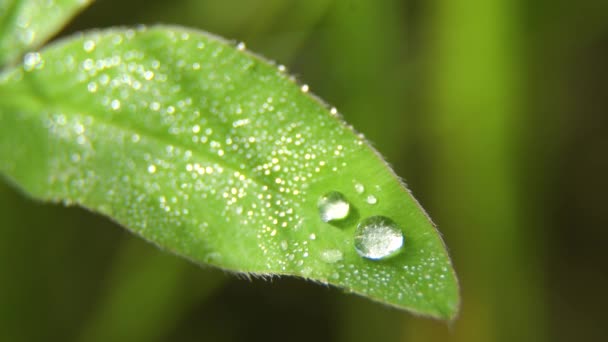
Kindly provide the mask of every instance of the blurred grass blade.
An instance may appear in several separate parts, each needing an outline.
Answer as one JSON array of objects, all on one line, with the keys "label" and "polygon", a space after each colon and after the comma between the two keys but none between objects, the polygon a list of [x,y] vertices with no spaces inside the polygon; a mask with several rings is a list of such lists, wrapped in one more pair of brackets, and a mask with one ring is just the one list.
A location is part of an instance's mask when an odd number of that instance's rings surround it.
[{"label": "blurred grass blade", "polygon": [[21,54],[42,44],[61,28],[78,11],[89,4],[93,0],[0,0],[0,67],[17,59]]},{"label": "blurred grass blade", "polygon": [[[401,182],[369,146],[322,103],[269,62],[208,34],[174,27],[155,27],[93,32],[57,43],[42,52],[26,54],[23,66],[0,76],[0,171],[29,194],[37,198],[78,204],[105,214],[157,245],[190,259],[238,272],[295,275],[335,285],[390,305],[441,318],[453,318],[458,308],[458,288],[447,252],[432,223]],[[330,224],[323,221],[317,206],[320,198],[335,190],[350,204],[345,220]],[[354,236],[358,222],[377,214],[391,219],[369,220],[363,235]],[[393,252],[400,233],[406,237],[400,254],[385,259],[381,252]],[[371,227],[372,223],[390,228]]]},{"label": "blurred grass blade", "polygon": [[226,278],[222,273],[212,269],[197,269],[182,259],[158,251],[145,244],[139,239],[129,238],[123,244],[104,288],[106,292],[98,308],[85,328],[79,341],[84,342],[107,341],[126,341],[130,342],[163,340],[176,325],[184,311],[216,291]]}]

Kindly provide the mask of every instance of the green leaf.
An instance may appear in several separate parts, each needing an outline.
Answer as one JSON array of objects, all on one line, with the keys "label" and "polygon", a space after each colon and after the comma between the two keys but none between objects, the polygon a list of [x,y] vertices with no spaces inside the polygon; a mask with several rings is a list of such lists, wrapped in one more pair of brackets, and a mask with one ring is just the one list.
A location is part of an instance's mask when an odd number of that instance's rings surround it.
[{"label": "green leaf", "polygon": [[[197,262],[256,275],[295,275],[340,287],[390,305],[439,318],[454,318],[458,307],[458,286],[447,252],[431,221],[395,174],[371,147],[320,100],[309,94],[279,67],[221,39],[201,32],[173,27],[142,28],[92,32],[56,43],[40,53],[28,53],[23,66],[0,76],[0,172],[34,198],[78,204],[104,214],[165,249]],[[391,257],[374,260],[361,257],[357,251],[377,258],[377,251],[365,250],[361,237],[354,238],[358,222],[377,215],[388,217],[405,237],[404,248]],[[317,206],[322,196],[334,191],[350,205],[349,215],[343,220],[324,223]],[[394,229],[385,235],[368,236],[372,244],[395,234]]]},{"label": "green leaf", "polygon": [[26,51],[36,47],[48,39],[66,24],[72,16],[91,2],[91,0],[0,0],[0,67],[13,61]]}]

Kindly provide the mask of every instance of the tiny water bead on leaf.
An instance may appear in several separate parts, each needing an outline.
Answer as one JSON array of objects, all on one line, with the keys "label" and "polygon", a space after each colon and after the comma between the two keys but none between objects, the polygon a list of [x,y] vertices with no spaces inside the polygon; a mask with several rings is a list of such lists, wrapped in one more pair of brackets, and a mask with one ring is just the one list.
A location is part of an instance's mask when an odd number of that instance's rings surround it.
[{"label": "tiny water bead on leaf", "polygon": [[397,254],[402,250],[404,242],[404,238],[402,230],[395,222],[388,218],[383,216],[372,216],[361,221],[357,227],[354,240],[354,245],[357,253],[363,257],[374,260],[379,260],[388,258]]},{"label": "tiny water bead on leaf", "polygon": [[355,190],[358,194],[362,194],[365,190],[365,188],[363,184],[357,183],[354,186]]},{"label": "tiny water bead on leaf", "polygon": [[328,249],[330,250],[325,250],[321,252],[320,257],[322,261],[329,263],[335,263],[342,260],[343,258],[343,254],[340,250],[332,249]]},{"label": "tiny water bead on leaf", "polygon": [[350,204],[342,193],[335,191],[327,193],[320,198],[318,202],[318,208],[320,217],[323,222],[330,222],[335,221],[342,220],[348,217],[350,210]]},{"label": "tiny water bead on leaf", "polygon": [[[392,306],[448,320],[456,314],[459,300],[457,281],[447,252],[431,221],[402,183],[372,147],[330,108],[285,72],[285,68],[269,62],[232,43],[203,32],[175,27],[161,26],[94,31],[59,41],[26,57],[23,64],[0,74],[0,174],[35,198],[83,206],[107,216],[160,247],[198,262],[237,272],[264,275],[292,275],[325,282]],[[369,258],[381,259],[395,254],[404,242],[400,227],[385,224],[359,224],[358,237],[353,241],[358,218],[382,215],[402,224],[408,251],[388,262],[370,262]],[[375,201],[371,206],[366,197],[373,194]]]}]

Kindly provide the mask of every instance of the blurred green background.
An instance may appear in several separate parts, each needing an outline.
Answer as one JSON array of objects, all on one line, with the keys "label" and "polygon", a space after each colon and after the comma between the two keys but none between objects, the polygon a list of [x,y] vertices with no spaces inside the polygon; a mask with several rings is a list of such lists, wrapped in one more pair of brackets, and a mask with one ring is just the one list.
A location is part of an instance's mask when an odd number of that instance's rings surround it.
[{"label": "blurred green background", "polygon": [[461,282],[463,301],[460,317],[450,324],[413,316],[328,287],[287,278],[247,279],[191,264],[157,250],[106,219],[80,209],[34,203],[6,185],[0,185],[0,341],[542,341],[607,341],[608,295],[608,215],[606,195],[608,180],[608,1],[416,0],[221,0],[98,0],[60,34],[66,35],[79,30],[117,25],[171,23],[197,27],[247,44],[250,49],[287,66],[304,84],[342,112],[346,120],[367,136],[402,176],[438,225],[448,246]]}]

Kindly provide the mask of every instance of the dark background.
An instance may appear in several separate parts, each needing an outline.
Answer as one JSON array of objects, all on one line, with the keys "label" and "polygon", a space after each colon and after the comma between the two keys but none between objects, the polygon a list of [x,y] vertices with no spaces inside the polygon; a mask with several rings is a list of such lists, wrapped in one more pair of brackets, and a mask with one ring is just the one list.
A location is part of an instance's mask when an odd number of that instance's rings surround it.
[{"label": "dark background", "polygon": [[106,219],[80,209],[34,203],[7,186],[0,184],[0,341],[454,341],[604,341],[608,338],[607,311],[608,301],[608,208],[608,1],[397,0],[205,0],[99,0],[60,33],[117,25],[168,23],[197,27],[247,44],[248,48],[289,67],[312,91],[340,109],[346,120],[366,135],[406,181],[438,225],[451,252],[461,283],[463,300],[460,317],[451,324],[416,317],[331,288],[293,279],[250,280],[191,264],[157,250]]}]

